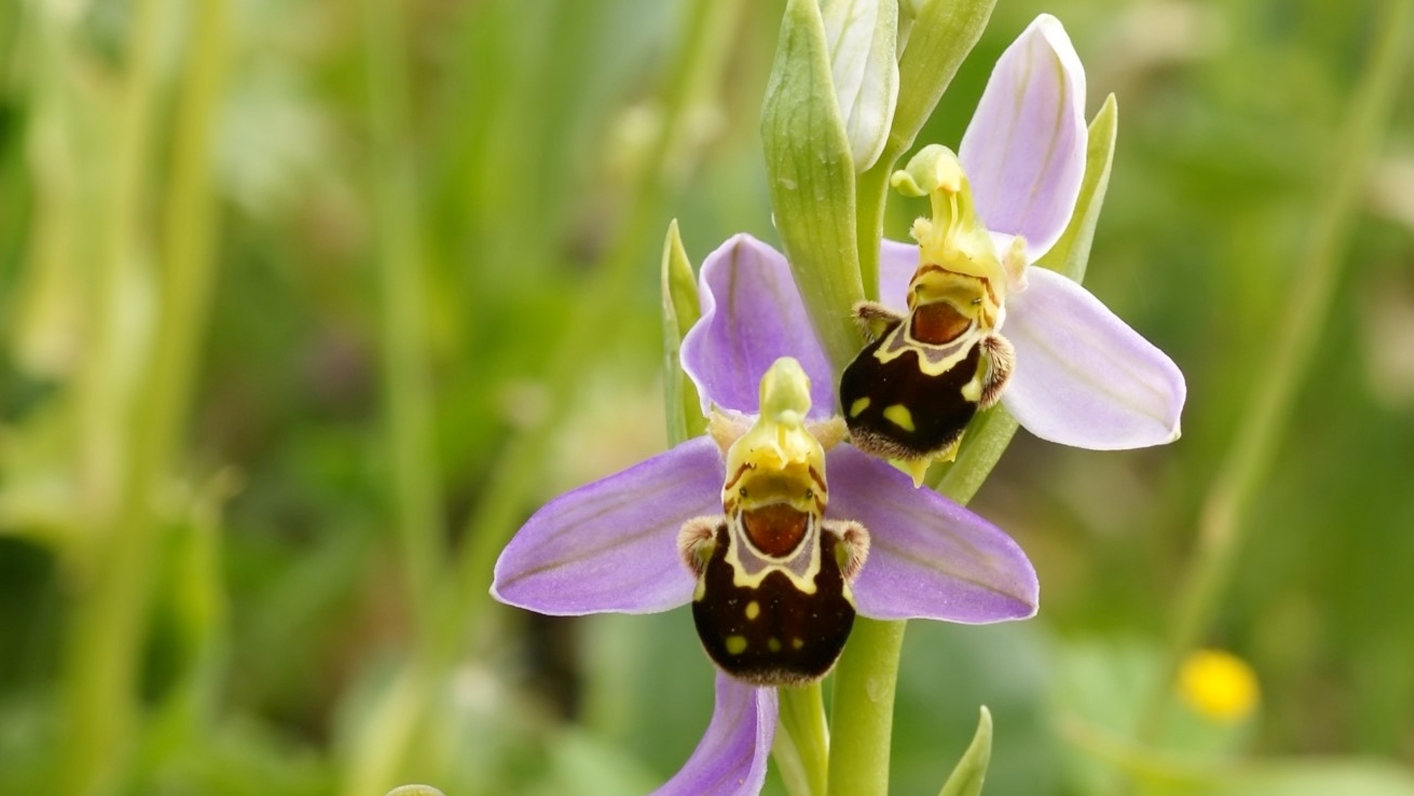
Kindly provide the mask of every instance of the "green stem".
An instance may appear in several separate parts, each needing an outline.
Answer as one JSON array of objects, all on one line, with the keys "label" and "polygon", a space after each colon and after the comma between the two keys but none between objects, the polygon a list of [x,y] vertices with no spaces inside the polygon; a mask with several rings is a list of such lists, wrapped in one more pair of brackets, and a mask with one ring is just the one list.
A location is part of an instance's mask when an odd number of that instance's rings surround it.
[{"label": "green stem", "polygon": [[856,177],[856,224],[860,272],[865,298],[870,301],[879,301],[879,278],[880,246],[883,235],[887,194],[890,177],[894,169],[895,159],[886,151],[874,165]]},{"label": "green stem", "polygon": [[860,617],[856,621],[850,640],[836,668],[831,719],[832,751],[829,766],[829,793],[844,796],[886,796],[888,789],[892,723],[898,664],[907,623],[903,621],[879,621]]},{"label": "green stem", "polygon": [[788,791],[794,796],[822,796],[826,793],[829,755],[829,739],[824,707],[822,683],[818,682],[798,687],[783,687],[779,689],[779,723],[773,754]]},{"label": "green stem", "polygon": [[[184,74],[174,133],[171,178],[164,210],[160,309],[147,370],[132,381],[139,386],[131,404],[120,404],[115,421],[126,426],[122,490],[103,523],[102,553],[94,558],[94,579],[75,606],[70,666],[69,719],[65,792],[77,794],[111,793],[120,786],[137,724],[137,671],[143,645],[159,518],[155,515],[154,496],[173,460],[189,409],[197,355],[215,274],[215,219],[209,163],[212,120],[225,66],[225,2],[214,0],[201,4],[193,20],[191,66]],[[119,129],[114,191],[109,206],[108,253],[100,288],[117,287],[137,244],[137,211],[143,206],[145,169],[156,79],[157,2],[146,0],[139,4],[133,31],[127,102]],[[115,317],[101,311],[96,329],[103,330]]]},{"label": "green stem", "polygon": [[930,478],[930,484],[938,491],[961,505],[966,505],[981,487],[1001,457],[1018,428],[1018,423],[1002,405],[998,404],[979,414],[969,427],[954,462],[937,468],[940,474],[936,479]]},{"label": "green stem", "polygon": [[1179,594],[1164,670],[1141,719],[1140,736],[1152,740],[1162,725],[1172,679],[1183,657],[1196,645],[1207,630],[1253,524],[1243,521],[1260,486],[1266,482],[1298,389],[1310,369],[1313,354],[1329,314],[1361,196],[1414,44],[1414,4],[1408,0],[1386,2],[1374,28],[1377,44],[1354,95],[1326,181],[1322,205],[1314,217],[1312,238],[1284,317],[1273,325],[1276,340],[1269,355],[1263,358],[1258,385],[1238,427],[1237,436],[1209,492],[1200,515],[1198,549]]},{"label": "green stem", "polygon": [[[836,668],[829,781],[831,794],[867,796],[887,794],[893,704],[905,622],[878,621],[859,617],[850,640]],[[981,415],[968,430],[957,459],[934,484],[938,491],[960,504],[966,506],[997,463],[1018,427],[1016,421],[999,405]]]}]

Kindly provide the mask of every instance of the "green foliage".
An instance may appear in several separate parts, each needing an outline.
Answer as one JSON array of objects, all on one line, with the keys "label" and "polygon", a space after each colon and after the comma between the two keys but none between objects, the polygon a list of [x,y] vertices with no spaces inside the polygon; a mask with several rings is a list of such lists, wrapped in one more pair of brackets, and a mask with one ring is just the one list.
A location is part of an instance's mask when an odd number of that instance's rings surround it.
[{"label": "green foliage", "polygon": [[[854,168],[838,117],[757,127],[786,2],[236,2],[0,2],[0,793],[314,795],[379,793],[420,781],[449,794],[646,792],[686,760],[711,715],[711,674],[685,614],[553,621],[491,603],[489,565],[507,535],[547,497],[663,450],[660,250],[669,218],[681,223],[667,270],[680,333],[693,262],[744,229],[846,274],[874,227],[899,240],[921,207],[891,196],[886,214],[840,205],[839,185],[883,190]],[[880,163],[934,141],[955,147],[997,54],[1042,9],[1063,19],[1089,72],[1092,143],[1113,147],[1113,170],[1087,175],[1109,201],[1065,238],[1090,256],[1085,284],[1183,366],[1190,390],[1182,441],[1161,450],[1100,454],[1019,439],[971,505],[1017,537],[1039,569],[1044,598],[1039,618],[1006,628],[911,627],[905,643],[893,737],[895,793],[929,793],[973,734],[976,705],[988,703],[997,721],[985,794],[1109,794],[1126,782],[1152,794],[1407,794],[1414,735],[1414,610],[1405,592],[1414,561],[1414,372],[1406,358],[1414,305],[1408,85],[1358,193],[1329,318],[1248,512],[1232,578],[1199,642],[1232,650],[1253,664],[1263,689],[1260,711],[1238,729],[1210,724],[1165,697],[1166,717],[1142,744],[1145,703],[1164,690],[1163,646],[1208,493],[1279,329],[1341,151],[1338,130],[1376,32],[1364,4],[1067,2],[1047,7],[1009,4],[900,2],[899,123]],[[829,181],[795,186],[817,225],[774,233],[770,201],[784,201],[791,155],[763,164],[762,136],[785,148],[803,126],[838,149]],[[959,14],[946,49],[924,47],[925,18]],[[1123,129],[1097,136],[1112,109],[1111,92],[1124,106]],[[839,284],[829,301],[846,304],[873,287]],[[792,0],[790,18],[819,21],[812,3]]]},{"label": "green foliage", "polygon": [[831,79],[830,54],[820,10],[814,0],[789,0],[762,111],[761,136],[775,222],[810,316],[829,358],[837,365],[847,362],[859,347],[860,337],[849,317],[850,308],[864,297],[854,233],[854,160]]},{"label": "green foliage", "polygon": [[991,755],[992,733],[992,722],[990,713],[984,705],[981,709],[977,731],[972,741],[940,792],[939,796],[978,796],[982,791]]}]

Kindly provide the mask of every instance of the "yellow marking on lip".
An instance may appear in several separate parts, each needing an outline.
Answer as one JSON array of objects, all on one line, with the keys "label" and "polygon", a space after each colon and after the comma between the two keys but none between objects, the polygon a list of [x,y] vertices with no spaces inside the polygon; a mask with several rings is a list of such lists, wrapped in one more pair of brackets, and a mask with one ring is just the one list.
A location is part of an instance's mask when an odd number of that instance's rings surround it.
[{"label": "yellow marking on lip", "polygon": [[753,600],[754,601],[749,602],[745,609],[745,615],[748,620],[754,620],[760,615],[760,607],[758,602]]},{"label": "yellow marking on lip", "polygon": [[768,640],[767,646],[770,652],[779,652],[781,649],[781,643],[779,639],[773,637]]},{"label": "yellow marking on lip", "polygon": [[867,396],[858,399],[853,402],[850,409],[850,417],[857,417],[871,405],[871,398]]},{"label": "yellow marking on lip", "polygon": [[980,373],[962,387],[961,393],[964,399],[970,402],[975,403],[980,401],[982,393],[982,381]]},{"label": "yellow marking on lip", "polygon": [[804,645],[804,641],[800,638],[793,638],[791,643],[793,649],[797,650],[801,649]]},{"label": "yellow marking on lip", "polygon": [[728,636],[725,640],[725,646],[728,653],[732,655],[738,655],[744,652],[748,645],[747,639],[743,636],[738,635]]},{"label": "yellow marking on lip", "polygon": [[915,431],[915,426],[911,415],[911,411],[903,404],[894,404],[884,409],[883,416],[888,420],[905,431],[910,433]]}]

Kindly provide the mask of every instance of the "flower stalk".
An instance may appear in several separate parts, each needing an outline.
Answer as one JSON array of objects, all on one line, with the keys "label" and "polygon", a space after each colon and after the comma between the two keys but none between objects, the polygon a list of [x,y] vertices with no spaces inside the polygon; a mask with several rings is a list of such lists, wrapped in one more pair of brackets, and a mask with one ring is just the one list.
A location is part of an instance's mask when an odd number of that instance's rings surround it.
[{"label": "flower stalk", "polygon": [[780,722],[772,755],[792,796],[822,796],[826,793],[830,750],[828,731],[821,681],[817,681],[805,686],[782,688],[779,693]]}]

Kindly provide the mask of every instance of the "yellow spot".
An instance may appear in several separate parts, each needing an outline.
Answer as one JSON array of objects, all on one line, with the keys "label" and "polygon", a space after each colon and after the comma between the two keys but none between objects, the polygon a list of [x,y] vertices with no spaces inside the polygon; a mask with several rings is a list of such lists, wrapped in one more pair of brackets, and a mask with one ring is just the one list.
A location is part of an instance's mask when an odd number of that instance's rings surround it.
[{"label": "yellow spot", "polygon": [[798,650],[804,646],[804,641],[800,638],[793,638],[791,643],[793,649]]},{"label": "yellow spot", "polygon": [[753,620],[759,616],[760,612],[760,607],[758,602],[753,600],[754,601],[749,602],[745,609],[745,615],[748,620]]},{"label": "yellow spot", "polygon": [[904,404],[895,404],[884,409],[883,416],[888,420],[905,431],[910,433],[916,430],[913,421],[910,410]]},{"label": "yellow spot", "polygon": [[734,655],[738,655],[745,651],[748,645],[747,639],[743,636],[738,635],[728,636],[725,640],[725,646],[728,653]]},{"label": "yellow spot", "polygon": [[964,399],[975,404],[980,401],[982,393],[982,382],[981,371],[975,377],[962,387],[961,392]]},{"label": "yellow spot", "polygon": [[867,396],[855,400],[851,405],[850,412],[850,417],[857,417],[871,405],[871,398]]},{"label": "yellow spot", "polygon": [[779,639],[773,637],[767,640],[769,641],[767,645],[770,652],[779,652],[781,649],[781,643]]},{"label": "yellow spot", "polygon": [[1235,723],[1249,716],[1255,709],[1259,699],[1259,686],[1254,671],[1245,661],[1225,651],[1206,649],[1191,653],[1182,664],[1178,677],[1178,689],[1183,700],[1199,714],[1217,723]]}]

